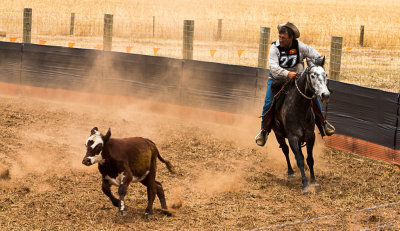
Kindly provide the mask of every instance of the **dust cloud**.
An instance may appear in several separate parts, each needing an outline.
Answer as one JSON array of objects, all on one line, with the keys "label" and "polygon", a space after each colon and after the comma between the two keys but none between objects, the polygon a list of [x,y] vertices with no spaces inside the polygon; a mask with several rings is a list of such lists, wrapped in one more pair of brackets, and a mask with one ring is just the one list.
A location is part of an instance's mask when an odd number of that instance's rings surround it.
[{"label": "dust cloud", "polygon": [[198,173],[199,178],[195,185],[195,189],[205,193],[210,196],[212,196],[216,194],[225,192],[230,191],[235,191],[239,190],[242,186],[243,180],[244,180],[243,175],[241,171],[236,171],[238,172],[230,173],[212,172],[208,172]]},{"label": "dust cloud", "polygon": [[[203,101],[195,100],[199,108],[180,105],[176,92],[160,91],[153,91],[147,95],[140,91],[130,92],[121,84],[114,85],[117,81],[124,80],[126,85],[133,84],[135,79],[152,84],[161,85],[165,83],[174,85],[179,83],[157,82],[165,81],[176,73],[176,63],[171,63],[172,67],[165,68],[164,76],[157,79],[146,79],[145,69],[137,70],[119,68],[114,70],[109,70],[110,66],[103,66],[118,63],[118,60],[106,59],[100,55],[87,62],[92,63],[92,68],[87,71],[87,78],[80,84],[71,86],[75,91],[60,89],[39,88],[22,85],[14,86],[1,86],[9,89],[8,93],[13,94],[12,87],[17,88],[18,95],[22,98],[24,105],[31,104],[30,99],[38,100],[36,109],[28,106],[27,113],[31,113],[38,117],[27,126],[17,132],[22,146],[16,150],[15,156],[10,157],[12,164],[5,167],[10,173],[11,178],[21,178],[28,174],[49,174],[62,175],[66,172],[76,170],[93,173],[97,168],[89,168],[80,164],[85,152],[84,143],[87,138],[92,127],[97,126],[104,133],[111,127],[112,137],[144,136],[163,146],[172,146],[168,138],[171,134],[181,140],[189,139],[182,128],[188,128],[198,130],[206,129],[210,137],[220,142],[232,143],[234,147],[265,153],[260,161],[268,171],[284,173],[287,165],[285,159],[272,133],[265,147],[258,147],[253,140],[259,130],[260,120],[254,112],[248,111],[249,106],[239,101],[233,111],[249,112],[245,114],[237,114],[204,109],[212,106],[209,100]],[[243,170],[239,168],[232,172],[216,171],[204,172],[194,167],[193,171],[199,176],[196,185],[193,190],[199,190],[211,195],[227,191],[234,191],[240,189],[243,178]],[[211,83],[200,81],[201,76],[198,76],[197,85],[212,89]],[[316,146],[315,153],[323,151],[324,145],[320,140]],[[244,157],[235,161],[247,162],[248,157]],[[190,142],[184,142],[181,147],[190,146]],[[121,95],[109,95],[108,92],[117,92]],[[131,96],[136,94],[143,96],[139,98]],[[240,84],[234,88],[241,88]]]}]

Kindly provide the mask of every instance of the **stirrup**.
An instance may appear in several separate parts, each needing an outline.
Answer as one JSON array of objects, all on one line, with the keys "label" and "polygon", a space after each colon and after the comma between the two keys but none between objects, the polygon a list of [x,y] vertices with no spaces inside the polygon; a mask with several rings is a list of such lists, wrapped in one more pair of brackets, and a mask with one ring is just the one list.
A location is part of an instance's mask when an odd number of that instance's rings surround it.
[{"label": "stirrup", "polygon": [[332,125],[327,121],[325,121],[324,128],[325,135],[330,136],[334,134],[335,132],[335,127]]},{"label": "stirrup", "polygon": [[261,130],[257,136],[255,137],[255,141],[257,145],[262,146],[264,146],[268,138],[268,132],[264,131],[266,130]]}]

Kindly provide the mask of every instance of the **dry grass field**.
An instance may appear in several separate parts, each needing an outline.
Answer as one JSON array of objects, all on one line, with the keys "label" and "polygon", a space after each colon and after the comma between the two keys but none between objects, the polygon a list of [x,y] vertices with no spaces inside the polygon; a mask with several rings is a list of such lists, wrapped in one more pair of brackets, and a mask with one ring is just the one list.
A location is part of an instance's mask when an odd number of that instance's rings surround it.
[{"label": "dry grass field", "polygon": [[[398,16],[400,9],[400,2],[396,0],[385,0],[377,2],[373,0],[351,1],[340,0],[330,1],[293,0],[283,1],[243,1],[233,0],[211,1],[178,0],[174,1],[164,0],[136,1],[127,0],[101,1],[90,0],[82,1],[37,1],[31,0],[25,1],[18,0],[5,2],[0,5],[0,31],[6,32],[6,37],[0,37],[0,40],[7,41],[11,38],[16,38],[19,43],[22,39],[22,22],[23,8],[32,8],[33,14],[32,43],[39,43],[44,40],[47,45],[67,46],[70,42],[75,47],[95,49],[102,48],[104,13],[114,14],[113,39],[113,51],[182,58],[183,21],[188,19],[195,20],[195,32],[194,59],[208,61],[242,65],[257,66],[260,27],[271,27],[271,41],[277,38],[276,24],[291,20],[301,29],[301,40],[317,49],[320,53],[329,57],[331,36],[343,36],[343,51],[341,74],[343,81],[396,92],[399,90],[400,41],[398,37],[400,30],[400,20]],[[222,38],[216,42],[218,19],[222,19]],[[361,24],[365,26],[364,47],[359,46]],[[70,35],[70,19],[72,11],[75,15],[74,35]],[[243,51],[239,57],[239,51]]]},{"label": "dry grass field", "polygon": [[[397,35],[400,29],[400,20],[397,16],[400,9],[400,2],[396,0],[384,0],[379,2],[372,0],[351,1],[341,0],[330,1],[292,0],[283,2],[278,0],[265,1],[257,0],[248,1],[230,0],[213,1],[179,0],[175,1],[165,0],[134,1],[130,0],[97,1],[93,0],[74,1],[47,0],[43,1],[27,0],[29,1],[16,0],[2,3],[0,9],[4,11],[16,11],[21,17],[23,8],[32,8],[35,16],[46,18],[47,15],[58,15],[57,21],[61,22],[62,16],[68,15],[72,12],[82,16],[77,18],[79,24],[102,23],[103,14],[108,13],[115,15],[115,20],[121,20],[128,24],[134,23],[138,20],[151,19],[155,16],[159,25],[180,25],[185,19],[206,20],[203,24],[199,24],[199,34],[209,29],[211,20],[222,19],[227,20],[227,31],[258,30],[258,26],[268,26],[275,29],[276,25],[289,20],[295,22],[301,29],[303,35],[307,38],[315,38],[315,40],[329,40],[331,35],[343,36],[348,44],[357,45],[360,24],[366,26],[366,46],[400,46]],[[59,33],[64,31],[61,26],[54,23],[51,19],[41,23],[48,23],[48,31]],[[161,31],[161,34],[172,36],[176,31]],[[118,29],[113,32],[120,35],[126,32]],[[88,31],[81,31],[82,35],[93,34]],[[276,38],[276,31],[272,29],[272,38]],[[102,33],[102,28],[98,28],[98,32]],[[69,24],[69,17],[65,23]],[[149,20],[148,24],[153,23]]]}]

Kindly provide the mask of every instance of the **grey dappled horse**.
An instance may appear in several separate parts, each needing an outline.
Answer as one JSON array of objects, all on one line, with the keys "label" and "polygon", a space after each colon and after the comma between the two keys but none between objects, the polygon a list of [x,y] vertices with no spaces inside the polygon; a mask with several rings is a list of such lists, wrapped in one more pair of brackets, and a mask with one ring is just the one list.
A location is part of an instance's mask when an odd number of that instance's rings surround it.
[{"label": "grey dappled horse", "polygon": [[[284,138],[287,138],[290,146],[295,156],[296,161],[302,177],[302,189],[303,193],[308,192],[308,182],[304,170],[304,157],[300,146],[305,142],[307,150],[307,161],[310,171],[310,183],[315,187],[319,187],[315,180],[314,169],[313,148],[315,141],[315,135],[314,131],[315,125],[315,116],[313,112],[313,99],[318,96],[323,102],[329,99],[330,93],[327,87],[327,75],[323,67],[325,61],[325,57],[313,60],[307,60],[307,68],[301,73],[299,78],[289,83],[285,89],[286,94],[284,94],[276,100],[274,110],[275,110],[272,127],[278,142],[286,158],[288,169],[288,178],[293,177],[294,173],[289,160],[289,149]],[[275,81],[277,85],[283,86],[279,81]],[[279,86],[274,86],[275,82],[271,87],[276,88]]]}]

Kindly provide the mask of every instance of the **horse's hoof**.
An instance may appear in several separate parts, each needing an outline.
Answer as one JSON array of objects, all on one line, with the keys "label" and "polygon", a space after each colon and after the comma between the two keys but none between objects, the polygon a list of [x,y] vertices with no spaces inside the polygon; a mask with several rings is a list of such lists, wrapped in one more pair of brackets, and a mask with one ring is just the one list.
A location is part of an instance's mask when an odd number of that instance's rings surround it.
[{"label": "horse's hoof", "polygon": [[320,184],[316,183],[312,183],[314,184],[311,184],[315,190],[319,190],[320,188]]},{"label": "horse's hoof", "polygon": [[127,213],[124,209],[123,211],[119,211],[118,215],[121,217],[125,217],[127,214]]},{"label": "horse's hoof", "polygon": [[294,179],[295,177],[294,173],[292,174],[288,174],[287,178],[288,176],[288,179]]},{"label": "horse's hoof", "polygon": [[150,214],[146,212],[143,216],[145,220],[146,219],[149,219],[151,215],[152,214]]},{"label": "horse's hoof", "polygon": [[310,193],[309,192],[309,187],[307,186],[305,187],[303,187],[302,192],[304,194]]}]

